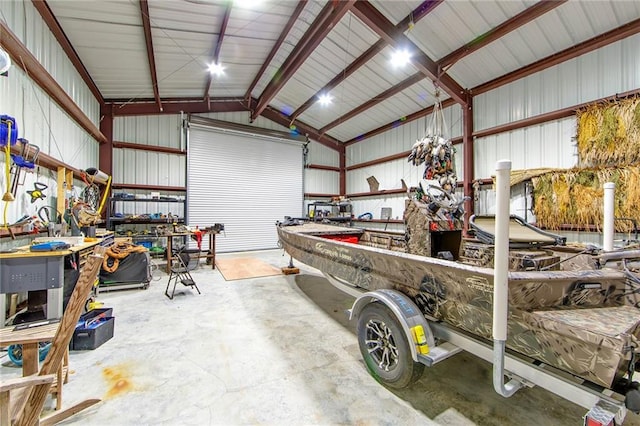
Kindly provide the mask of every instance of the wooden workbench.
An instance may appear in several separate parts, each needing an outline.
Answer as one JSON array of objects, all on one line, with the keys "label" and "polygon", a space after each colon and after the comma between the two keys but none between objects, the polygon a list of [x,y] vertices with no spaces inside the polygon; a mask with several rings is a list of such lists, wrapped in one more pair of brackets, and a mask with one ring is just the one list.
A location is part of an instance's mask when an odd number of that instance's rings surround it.
[{"label": "wooden workbench", "polygon": [[[167,258],[166,272],[170,274],[173,259],[177,258],[173,256],[172,249],[172,243],[173,237],[184,237],[189,238],[195,234],[190,232],[188,233],[173,233],[167,236],[167,243],[166,260]],[[215,269],[215,239],[218,232],[201,230],[202,234],[208,234],[209,240],[209,253],[205,255],[199,254],[199,259],[202,258],[211,259],[211,263],[212,269]]]},{"label": "wooden workbench", "polygon": [[14,344],[22,344],[22,363],[23,377],[38,373],[39,353],[39,343],[52,341],[60,323],[55,323],[18,330],[14,330],[14,327],[5,327],[0,329],[0,346],[4,347]]}]

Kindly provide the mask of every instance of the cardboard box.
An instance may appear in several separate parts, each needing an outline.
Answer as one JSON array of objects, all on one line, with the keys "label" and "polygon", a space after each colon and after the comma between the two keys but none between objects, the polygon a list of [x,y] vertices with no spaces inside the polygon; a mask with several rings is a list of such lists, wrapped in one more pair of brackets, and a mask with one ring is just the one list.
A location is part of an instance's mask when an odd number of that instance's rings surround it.
[{"label": "cardboard box", "polygon": [[100,346],[113,337],[114,333],[114,327],[115,319],[112,315],[112,308],[105,308],[103,309],[94,309],[81,316],[74,332],[70,347],[71,350],[91,350]]}]

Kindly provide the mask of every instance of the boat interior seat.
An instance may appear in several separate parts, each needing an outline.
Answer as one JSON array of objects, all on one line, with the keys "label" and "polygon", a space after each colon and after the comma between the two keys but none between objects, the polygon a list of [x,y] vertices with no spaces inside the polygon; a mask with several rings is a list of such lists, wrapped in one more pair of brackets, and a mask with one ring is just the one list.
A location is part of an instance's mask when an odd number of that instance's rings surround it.
[{"label": "boat interior seat", "polygon": [[[509,221],[509,244],[510,248],[523,248],[535,246],[558,245],[566,245],[566,237],[544,231],[528,223],[520,217],[512,214]],[[479,216],[473,215],[470,219],[470,225],[478,239],[487,244],[495,244],[495,216]]]}]

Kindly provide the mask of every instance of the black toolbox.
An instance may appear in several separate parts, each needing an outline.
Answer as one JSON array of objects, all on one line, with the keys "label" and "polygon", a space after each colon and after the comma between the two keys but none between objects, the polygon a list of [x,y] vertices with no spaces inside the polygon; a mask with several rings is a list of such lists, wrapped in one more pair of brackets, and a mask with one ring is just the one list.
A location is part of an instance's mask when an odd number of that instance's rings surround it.
[{"label": "black toolbox", "polygon": [[112,315],[112,308],[101,308],[92,310],[82,315],[77,323],[70,346],[70,350],[91,350],[100,346],[114,336],[114,327],[115,319]]}]

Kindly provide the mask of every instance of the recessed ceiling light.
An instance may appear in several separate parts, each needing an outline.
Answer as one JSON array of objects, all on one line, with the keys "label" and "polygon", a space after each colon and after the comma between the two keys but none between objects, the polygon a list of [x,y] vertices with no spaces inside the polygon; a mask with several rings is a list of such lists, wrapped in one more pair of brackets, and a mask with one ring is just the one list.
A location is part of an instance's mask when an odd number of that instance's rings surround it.
[{"label": "recessed ceiling light", "polygon": [[214,75],[220,76],[224,74],[224,71],[225,67],[218,63],[211,63],[208,68],[210,73]]},{"label": "recessed ceiling light", "polygon": [[411,56],[410,52],[405,49],[401,49],[403,50],[395,50],[392,56],[391,61],[394,67],[401,67],[406,65],[410,62]]},{"label": "recessed ceiling light", "polygon": [[324,106],[329,105],[332,101],[332,96],[328,94],[323,94],[319,96],[319,100],[320,104]]}]

